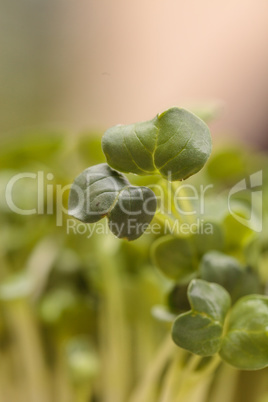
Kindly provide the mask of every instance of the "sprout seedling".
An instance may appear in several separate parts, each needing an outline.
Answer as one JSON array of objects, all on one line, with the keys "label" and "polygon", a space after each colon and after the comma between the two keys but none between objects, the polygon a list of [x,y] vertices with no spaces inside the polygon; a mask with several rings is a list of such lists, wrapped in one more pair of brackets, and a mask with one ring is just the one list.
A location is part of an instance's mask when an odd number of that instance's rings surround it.
[{"label": "sprout seedling", "polygon": [[[268,297],[263,294],[264,288],[257,271],[242,263],[231,254],[235,251],[243,251],[243,245],[236,239],[234,243],[227,240],[225,235],[232,232],[233,219],[223,216],[216,222],[211,222],[213,235],[209,238],[197,233],[186,236],[176,233],[158,237],[152,246],[152,259],[155,265],[173,284],[172,302],[179,313],[172,326],[172,338],[179,347],[203,357],[217,355],[224,361],[239,369],[252,370],[260,369],[268,366]],[[211,137],[207,125],[199,118],[192,113],[184,109],[174,107],[159,114],[149,121],[127,125],[118,125],[108,129],[103,135],[102,146],[107,162],[90,167],[82,172],[74,181],[69,195],[69,214],[86,223],[95,223],[106,216],[111,231],[119,238],[134,240],[142,235],[152,220],[157,210],[156,197],[152,190],[145,186],[133,186],[123,173],[130,173],[142,176],[159,175],[159,183],[185,180],[201,170],[211,154]],[[180,216],[169,213],[166,218],[176,221]],[[247,228],[247,239],[250,239],[251,230]],[[180,290],[177,294],[174,289]]]}]

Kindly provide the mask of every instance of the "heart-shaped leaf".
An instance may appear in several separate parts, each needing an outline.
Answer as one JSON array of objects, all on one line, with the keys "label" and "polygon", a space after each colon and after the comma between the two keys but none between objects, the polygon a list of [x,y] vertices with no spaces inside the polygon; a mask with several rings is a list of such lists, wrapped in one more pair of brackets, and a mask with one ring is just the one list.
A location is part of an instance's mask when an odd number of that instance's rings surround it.
[{"label": "heart-shaped leaf", "polygon": [[212,251],[205,254],[202,259],[199,267],[201,278],[207,281],[217,283],[224,287],[230,294],[233,302],[239,299],[239,298],[248,294],[261,292],[261,286],[257,275],[248,268],[243,267],[236,259],[223,253],[216,251]]},{"label": "heart-shaped leaf", "polygon": [[[218,224],[208,221],[203,223],[208,226],[209,230],[207,231],[196,223],[188,226],[188,229],[190,233],[188,237],[176,237],[172,235],[168,235],[156,240],[152,248],[152,255],[155,265],[168,277],[177,281],[181,281],[189,283],[190,280],[197,275],[197,271],[200,258],[210,249],[221,248],[223,244],[223,235],[221,229]],[[176,228],[180,229],[179,223]],[[195,231],[197,233],[192,233],[191,231]]]},{"label": "heart-shaped leaf", "polygon": [[224,288],[217,284],[211,283],[198,279],[193,279],[189,285],[188,290],[188,299],[191,307],[191,311],[182,314],[178,316],[173,325],[172,332],[172,338],[177,345],[193,353],[203,356],[210,356],[218,352],[221,346],[224,321],[227,313],[230,307],[230,296]]},{"label": "heart-shaped leaf", "polygon": [[141,175],[159,174],[169,181],[179,180],[183,180],[196,173],[203,167],[211,152],[211,139],[209,129],[203,121],[190,112],[184,109],[174,107],[158,115],[153,119],[149,121],[127,125],[118,125],[108,129],[105,133],[102,139],[102,148],[108,163],[112,167],[123,172],[129,172]]},{"label": "heart-shaped leaf", "polygon": [[254,370],[261,369],[268,366],[268,296],[252,295],[242,298],[236,303],[231,312],[227,334],[224,338],[220,354],[223,360],[236,367],[243,370]]},{"label": "heart-shaped leaf", "polygon": [[94,223],[107,215],[110,230],[118,237],[133,240],[141,236],[151,221],[155,213],[157,204],[156,198],[153,192],[147,187],[132,186],[124,176],[112,169],[106,164],[100,164],[87,169],[76,178],[71,188],[69,198],[69,214],[82,221],[88,223]]},{"label": "heart-shaped leaf", "polygon": [[177,281],[188,281],[194,277],[198,266],[198,262],[194,246],[190,237],[175,237],[171,235],[167,235],[155,241],[152,248],[152,257],[155,265],[168,277]]}]

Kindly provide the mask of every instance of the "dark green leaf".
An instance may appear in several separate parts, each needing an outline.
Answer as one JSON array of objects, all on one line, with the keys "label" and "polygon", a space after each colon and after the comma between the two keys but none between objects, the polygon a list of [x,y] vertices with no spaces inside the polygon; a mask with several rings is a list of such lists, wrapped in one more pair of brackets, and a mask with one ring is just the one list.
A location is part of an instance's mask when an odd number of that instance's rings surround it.
[{"label": "dark green leaf", "polygon": [[102,147],[109,165],[118,170],[124,172],[129,172],[141,175],[158,174],[169,180],[182,180],[196,173],[203,167],[211,152],[211,139],[209,130],[205,123],[192,113],[186,110],[174,107],[158,115],[150,121],[128,125],[117,125],[107,130],[104,135],[102,141]]},{"label": "dark green leaf", "polygon": [[175,280],[180,281],[188,281],[195,275],[197,268],[198,263],[196,257],[195,251],[190,237],[182,238],[177,238],[170,235],[168,235],[155,241],[153,245],[152,252],[153,260],[156,266],[168,277]]},{"label": "dark green leaf", "polygon": [[266,296],[251,295],[240,299],[235,305],[231,312],[227,334],[224,338],[220,354],[223,360],[236,367],[237,368],[245,370],[254,370],[261,369],[268,366],[268,297]]},{"label": "dark green leaf", "polygon": [[171,311],[178,314],[184,312],[188,311],[191,308],[189,302],[187,295],[187,291],[188,285],[184,284],[176,284],[169,293],[168,296],[168,305]]},{"label": "dark green leaf", "polygon": [[216,251],[211,251],[204,255],[200,264],[200,274],[201,278],[207,281],[217,283],[224,287],[230,294],[231,296],[237,293],[237,288],[243,274],[243,270],[240,263],[234,258],[220,252]]},{"label": "dark green leaf", "polygon": [[121,190],[129,185],[128,180],[121,174],[110,168],[106,163],[93,166],[85,170],[75,179],[70,191],[69,198],[69,214],[82,221],[88,223],[96,222],[108,214],[112,206],[119,194]]},{"label": "dark green leaf", "polygon": [[191,311],[178,316],[173,325],[172,332],[172,336],[175,343],[179,346],[193,353],[203,356],[209,356],[218,352],[221,346],[224,321],[227,313],[230,307],[230,297],[226,290],[219,285],[201,280],[193,279],[188,287],[188,297],[191,307]]},{"label": "dark green leaf", "polygon": [[134,240],[141,236],[148,226],[152,219],[155,213],[157,204],[156,203],[156,198],[154,194],[148,187],[144,187],[129,186],[121,190],[114,205],[108,213],[109,225],[110,230],[119,238],[125,238],[129,240]]},{"label": "dark green leaf", "polygon": [[233,302],[237,300],[241,297],[253,293],[261,293],[261,286],[257,274],[249,268],[244,267],[234,258],[218,251],[211,251],[203,256],[199,267],[201,278],[207,281],[217,283],[224,287],[230,294]]},{"label": "dark green leaf", "polygon": [[82,221],[88,223],[94,223],[107,215],[110,230],[118,237],[133,240],[141,236],[151,221],[156,210],[157,202],[154,194],[148,187],[141,187],[131,186],[127,179],[121,174],[112,169],[106,164],[100,164],[95,166],[88,168],[77,177],[72,185],[69,197],[69,214]]}]

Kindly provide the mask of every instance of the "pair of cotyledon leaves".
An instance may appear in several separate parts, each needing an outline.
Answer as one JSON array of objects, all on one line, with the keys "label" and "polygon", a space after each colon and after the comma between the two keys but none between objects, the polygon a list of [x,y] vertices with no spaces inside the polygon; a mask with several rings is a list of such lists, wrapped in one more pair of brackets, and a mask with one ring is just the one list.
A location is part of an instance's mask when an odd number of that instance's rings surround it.
[{"label": "pair of cotyledon leaves", "polygon": [[229,293],[220,285],[216,283],[210,283],[201,279],[195,279],[190,282],[187,292],[191,310],[178,316],[174,322],[172,330],[172,336],[175,343],[179,346],[196,354],[203,356],[210,356],[218,352],[222,359],[237,368],[244,370],[254,370],[261,369],[268,366],[268,297],[256,294],[245,296],[238,300],[230,311],[228,320],[226,317],[231,305],[231,299]]},{"label": "pair of cotyledon leaves", "polygon": [[[255,271],[241,265],[237,259],[218,251],[208,251],[207,247],[214,249],[221,249],[222,239],[215,223],[212,236],[196,234],[186,238],[180,238],[169,235],[159,239],[155,242],[152,251],[154,263],[164,275],[177,282],[168,299],[173,312],[179,314],[175,320],[172,329],[172,336],[175,343],[179,346],[193,353],[203,356],[209,356],[219,353],[222,359],[237,368],[248,370],[260,369],[268,366],[268,297],[263,294],[263,287]],[[193,277],[198,279],[193,279],[187,288],[186,284]],[[229,318],[225,319],[228,313]]]},{"label": "pair of cotyledon leaves", "polygon": [[170,181],[183,180],[196,173],[203,167],[211,152],[211,139],[209,129],[203,121],[189,111],[174,107],[158,115],[150,121],[127,125],[117,125],[107,130],[102,139],[102,148],[109,165],[105,164],[97,165],[87,169],[76,178],[70,192],[69,201],[69,213],[81,221],[89,223],[97,221],[107,215],[110,229],[117,237],[132,240],[140,237],[152,219],[156,210],[157,203],[153,192],[147,187],[132,186],[124,176],[116,171],[141,175],[153,175],[158,174]]},{"label": "pair of cotyledon leaves", "polygon": [[[268,297],[260,294],[263,290],[260,282],[256,273],[241,265],[238,260],[221,252],[215,251],[206,252],[201,259],[197,267],[194,266],[191,251],[186,245],[190,246],[191,240],[195,243],[197,239],[187,239],[173,238],[169,236],[165,239],[159,239],[154,246],[154,262],[162,272],[179,281],[176,286],[176,294],[172,296],[176,304],[176,309],[182,311],[175,320],[172,329],[172,336],[175,343],[179,346],[201,356],[211,356],[218,352],[223,360],[240,369],[253,370],[260,369],[268,366]],[[194,275],[199,279],[193,279],[188,286],[186,299],[184,280]],[[170,260],[172,268],[168,269]],[[225,319],[228,313],[230,319]]]}]

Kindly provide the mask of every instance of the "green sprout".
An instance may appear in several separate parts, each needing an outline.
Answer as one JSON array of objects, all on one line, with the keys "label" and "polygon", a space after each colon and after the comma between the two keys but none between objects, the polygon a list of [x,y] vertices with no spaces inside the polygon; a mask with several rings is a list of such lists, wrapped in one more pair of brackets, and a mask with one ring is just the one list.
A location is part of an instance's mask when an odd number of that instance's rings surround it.
[{"label": "green sprout", "polygon": [[[231,254],[242,252],[238,240],[230,241],[238,224],[226,213],[219,214],[217,210],[215,216],[208,220],[212,229],[212,236],[197,233],[186,236],[176,233],[158,237],[152,244],[151,253],[154,264],[168,280],[173,282],[173,288],[169,296],[171,310],[158,315],[171,318],[178,311],[172,327],[172,338],[176,345],[201,357],[218,355],[221,359],[239,369],[252,370],[268,367],[268,297],[264,295],[264,287],[257,271],[242,263]],[[202,170],[211,153],[211,139],[208,127],[200,118],[184,109],[173,107],[158,115],[150,121],[127,125],[117,125],[107,130],[102,137],[102,146],[107,162],[90,167],[82,172],[74,181],[69,195],[69,214],[86,223],[94,223],[106,216],[110,230],[118,237],[134,241],[143,234],[154,217],[161,221],[161,217],[174,221],[183,219],[172,206],[173,215],[157,210],[157,200],[153,191],[145,186],[133,186],[122,173],[130,173],[140,176],[159,175],[159,182],[165,190],[167,183],[184,180]],[[242,238],[245,232],[245,242],[255,238],[251,230],[238,228]],[[208,171],[215,175],[213,165],[214,161]],[[176,188],[172,183],[170,193]]]}]

